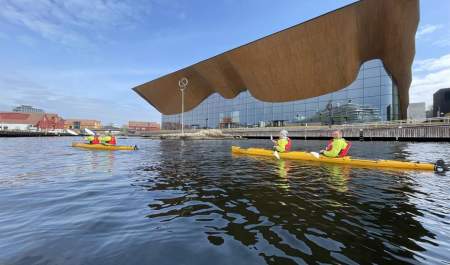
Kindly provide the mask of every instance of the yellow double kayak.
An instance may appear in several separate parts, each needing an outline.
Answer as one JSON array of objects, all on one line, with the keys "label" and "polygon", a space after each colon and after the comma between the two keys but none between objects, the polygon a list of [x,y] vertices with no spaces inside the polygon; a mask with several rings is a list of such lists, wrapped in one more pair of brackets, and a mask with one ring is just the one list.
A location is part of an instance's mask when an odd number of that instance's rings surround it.
[{"label": "yellow double kayak", "polygon": [[72,142],[72,147],[84,148],[88,149],[103,150],[137,150],[137,146],[128,146],[112,145],[94,144],[90,144],[74,142],[73,144]]},{"label": "yellow double kayak", "polygon": [[[436,164],[429,163],[413,162],[408,162],[389,160],[373,160],[355,159],[349,156],[341,158],[330,158],[320,155],[318,158],[308,152],[292,151],[293,152],[279,153],[280,158],[292,160],[299,160],[319,162],[350,165],[365,167],[372,167],[390,169],[424,170],[431,171],[436,170]],[[232,146],[232,154],[238,154],[260,156],[274,157],[272,150],[256,148],[250,148],[246,149],[235,146]]]}]

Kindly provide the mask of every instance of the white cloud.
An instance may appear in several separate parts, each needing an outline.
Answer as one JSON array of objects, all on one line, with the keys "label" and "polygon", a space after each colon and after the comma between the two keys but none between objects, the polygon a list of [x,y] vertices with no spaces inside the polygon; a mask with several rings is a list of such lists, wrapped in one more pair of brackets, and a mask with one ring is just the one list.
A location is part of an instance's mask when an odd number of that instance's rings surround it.
[{"label": "white cloud", "polygon": [[435,71],[448,68],[450,67],[450,53],[439,58],[434,58],[422,60],[415,61],[413,66],[414,70],[415,71],[419,72],[420,71]]},{"label": "white cloud", "polygon": [[149,15],[150,9],[150,2],[142,0],[130,0],[126,1],[114,0],[67,0],[63,1],[41,0],[2,0],[0,11],[0,18],[10,23],[22,26],[40,35],[41,37],[70,46],[87,46],[90,42],[90,38],[97,35],[98,31],[120,27],[132,27],[134,23],[138,23],[144,18]]},{"label": "white cloud", "polygon": [[418,39],[424,36],[425,35],[430,34],[443,27],[443,26],[439,24],[440,25],[434,25],[428,24],[419,28],[419,29],[416,34],[416,38],[418,38]]},{"label": "white cloud", "polygon": [[450,54],[447,54],[439,58],[432,58],[415,62],[414,65],[415,70],[413,75],[413,79],[410,91],[410,102],[422,102],[426,101],[427,105],[432,105],[433,101],[433,95],[437,90],[450,87]]},{"label": "white cloud", "polygon": [[[121,69],[99,70],[91,69],[85,71],[81,70],[47,71],[43,70],[31,74],[27,72],[23,73],[11,72],[0,74],[0,87],[2,87],[0,111],[9,111],[15,106],[23,104],[32,105],[50,112],[58,113],[64,118],[89,118],[98,119],[106,123],[112,122],[121,124],[125,124],[128,120],[145,120],[160,121],[160,114],[130,89],[146,78],[147,73],[152,76],[152,71],[137,69]],[[125,80],[121,79],[114,79],[119,75],[126,76]]]}]

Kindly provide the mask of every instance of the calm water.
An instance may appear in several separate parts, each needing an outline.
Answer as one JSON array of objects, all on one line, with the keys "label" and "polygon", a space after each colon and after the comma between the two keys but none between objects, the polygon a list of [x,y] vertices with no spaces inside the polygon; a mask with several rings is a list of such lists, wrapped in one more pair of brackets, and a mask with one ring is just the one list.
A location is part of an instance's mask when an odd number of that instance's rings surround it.
[{"label": "calm water", "polygon": [[[403,172],[371,170],[341,166],[308,164],[296,161],[283,161],[230,155],[230,145],[237,144],[244,146],[271,146],[267,140],[247,141],[163,141],[140,139],[119,140],[126,144],[137,144],[142,148],[135,152],[87,151],[70,147],[71,138],[24,138],[10,139],[0,138],[0,264],[259,264],[370,264],[450,264],[450,174],[443,176],[428,172]],[[353,156],[431,161],[442,158],[450,162],[450,144],[416,143],[363,143],[355,142],[352,149]],[[294,141],[295,148],[318,150],[324,141]]]}]

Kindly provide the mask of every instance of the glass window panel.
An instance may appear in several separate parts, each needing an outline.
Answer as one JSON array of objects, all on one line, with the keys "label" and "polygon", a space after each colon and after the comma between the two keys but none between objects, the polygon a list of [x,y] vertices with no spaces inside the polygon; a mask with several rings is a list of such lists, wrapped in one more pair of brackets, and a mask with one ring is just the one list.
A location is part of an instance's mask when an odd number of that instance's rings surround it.
[{"label": "glass window panel", "polygon": [[362,80],[363,78],[363,71],[360,70],[358,73],[356,80],[357,79],[358,80]]},{"label": "glass window panel", "polygon": [[329,102],[330,101],[320,101],[319,104],[319,110],[325,110],[327,105]]},{"label": "glass window panel", "polygon": [[293,102],[295,103],[293,104],[305,104],[306,102],[306,100],[298,100]]},{"label": "glass window panel", "polygon": [[380,100],[380,104],[383,105],[387,106],[388,105],[392,103],[392,96],[390,95],[381,95]]},{"label": "glass window panel", "polygon": [[348,100],[351,100],[351,103],[362,105],[364,104],[364,98],[362,97],[358,98],[352,98]]},{"label": "glass window panel", "polygon": [[247,119],[246,123],[250,125],[257,123],[255,122],[255,118],[252,114],[251,116],[247,116]]},{"label": "glass window panel", "polygon": [[374,87],[365,87],[364,90],[364,97],[379,96],[380,94],[380,87],[376,86]]},{"label": "glass window panel", "polygon": [[388,86],[392,86],[392,80],[388,77],[381,77],[381,84],[384,85]]},{"label": "glass window panel", "polygon": [[376,67],[378,68],[373,68],[364,70],[364,78],[375,77],[379,77],[380,75],[380,68]]},{"label": "glass window panel", "polygon": [[307,104],[306,105],[306,110],[309,111],[317,111],[318,109],[318,103],[309,103]]},{"label": "glass window panel", "polygon": [[264,113],[258,112],[260,113],[256,113],[255,116],[256,122],[263,121],[264,119]]},{"label": "glass window panel", "polygon": [[335,107],[340,106],[349,102],[349,100],[347,99],[339,99],[337,100],[333,100],[332,104],[334,108]]},{"label": "glass window panel", "polygon": [[348,86],[348,89],[354,89],[363,88],[363,80],[355,80],[353,83]]},{"label": "glass window panel", "polygon": [[329,93],[318,97],[319,101],[326,101],[331,99],[332,97],[332,93]]},{"label": "glass window panel", "polygon": [[304,102],[305,103],[307,104],[310,103],[318,102],[319,97],[315,97],[313,98],[305,99]]},{"label": "glass window panel", "polygon": [[363,64],[364,69],[368,69],[376,67],[382,67],[382,63],[381,60],[377,59],[372,60],[368,61]]},{"label": "glass window panel", "polygon": [[339,91],[341,92],[336,92],[332,94],[333,101],[335,100],[346,99],[347,97],[347,91]]},{"label": "glass window panel", "polygon": [[303,104],[299,104],[297,103],[295,104],[294,105],[294,112],[303,111],[305,111],[305,106],[307,105]]},{"label": "glass window panel", "polygon": [[392,86],[390,85],[384,85],[380,87],[381,92],[379,93],[382,95],[391,95],[392,93]]},{"label": "glass window panel", "polygon": [[273,120],[282,120],[283,118],[282,112],[278,113],[274,113],[273,118]]},{"label": "glass window panel", "polygon": [[350,99],[355,98],[359,98],[364,96],[364,90],[362,89],[356,89],[352,90],[349,90],[348,93],[348,98]]},{"label": "glass window panel", "polygon": [[368,97],[364,98],[364,105],[380,108],[380,97],[378,96],[374,97]]},{"label": "glass window panel", "polygon": [[310,118],[317,114],[317,112],[315,111],[307,111],[306,114],[306,118]]},{"label": "glass window panel", "polygon": [[365,78],[364,81],[364,88],[376,86],[380,86],[380,78],[378,77],[374,77],[376,78]]},{"label": "glass window panel", "polygon": [[294,116],[292,112],[284,112],[283,115],[283,120],[290,121],[294,120]]},{"label": "glass window panel", "polygon": [[293,112],[293,104],[289,103],[284,103],[282,107],[284,113],[285,112]]}]

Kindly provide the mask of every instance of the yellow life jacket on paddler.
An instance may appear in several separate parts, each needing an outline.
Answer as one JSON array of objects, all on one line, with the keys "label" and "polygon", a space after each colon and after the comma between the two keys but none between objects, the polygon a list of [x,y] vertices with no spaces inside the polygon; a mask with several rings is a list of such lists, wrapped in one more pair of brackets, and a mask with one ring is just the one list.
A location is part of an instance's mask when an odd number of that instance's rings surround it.
[{"label": "yellow life jacket on paddler", "polygon": [[342,157],[346,156],[351,146],[351,142],[348,142],[348,144],[344,138],[340,138],[338,139],[334,139],[330,141],[327,147],[325,152],[322,154],[328,157],[334,158],[337,157]]},{"label": "yellow life jacket on paddler", "polygon": [[290,138],[281,138],[277,140],[276,151],[281,152],[287,152],[291,150],[292,143]]},{"label": "yellow life jacket on paddler", "polygon": [[101,142],[104,143],[109,143],[107,142],[111,141],[111,136],[105,136],[101,137]]},{"label": "yellow life jacket on paddler", "polygon": [[88,137],[84,137],[86,138],[84,139],[90,143],[92,143],[93,139],[94,141],[94,136],[86,136]]}]

